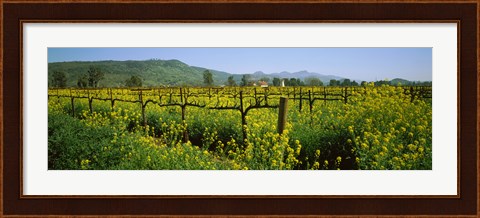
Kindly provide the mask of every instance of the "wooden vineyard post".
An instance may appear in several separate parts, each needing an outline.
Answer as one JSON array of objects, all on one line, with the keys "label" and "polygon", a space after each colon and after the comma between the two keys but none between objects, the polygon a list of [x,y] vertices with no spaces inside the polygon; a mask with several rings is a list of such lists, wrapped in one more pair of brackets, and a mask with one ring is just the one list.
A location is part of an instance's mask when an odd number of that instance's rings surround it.
[{"label": "wooden vineyard post", "polygon": [[348,100],[348,87],[345,87],[344,91],[345,89],[344,99],[344,103],[347,104]]},{"label": "wooden vineyard post", "polygon": [[[181,106],[180,104],[181,110],[181,119],[183,124],[185,124],[186,123],[185,118],[187,102],[187,97],[186,90],[184,91],[182,90],[184,89],[180,88],[180,92]],[[189,139],[187,130],[186,128],[183,132],[183,142],[185,143],[189,141]],[[185,102],[184,99],[184,94],[185,92]]]},{"label": "wooden vineyard post", "polygon": [[282,134],[285,128],[286,123],[287,119],[287,114],[288,98],[284,97],[281,97],[280,100],[279,111],[278,118],[278,122],[277,129],[279,134]]},{"label": "wooden vineyard post", "polygon": [[143,125],[146,131],[146,124],[147,126],[146,120],[145,109],[146,105],[144,105],[143,98],[143,94],[141,90],[140,89],[139,98],[139,99],[141,106],[142,117],[143,121]]},{"label": "wooden vineyard post", "polygon": [[264,92],[264,100],[266,105],[268,105],[268,94],[265,90]]},{"label": "wooden vineyard post", "polygon": [[[186,103],[181,105],[181,115],[182,123],[185,124],[186,120],[185,122],[186,105]],[[183,141],[184,143],[188,142],[189,138],[188,137],[188,133],[186,128],[183,132]]]},{"label": "wooden vineyard post", "polygon": [[183,90],[184,89],[180,88],[180,103],[183,103]]},{"label": "wooden vineyard post", "polygon": [[246,116],[243,105],[243,91],[240,91],[240,110],[241,114],[242,128],[243,140],[245,141],[247,139],[246,124]]},{"label": "wooden vineyard post", "polygon": [[90,97],[90,93],[88,89],[87,92],[87,93],[89,105],[90,113],[93,113],[93,108],[92,104],[93,100],[93,97]]},{"label": "wooden vineyard post", "polygon": [[110,96],[111,106],[111,110],[114,111],[114,105],[115,101],[113,99],[113,91],[110,87]]},{"label": "wooden vineyard post", "polygon": [[299,101],[299,110],[301,113],[302,109],[302,88],[300,88],[299,93],[300,98]]},{"label": "wooden vineyard post", "polygon": [[59,91],[58,87],[56,90],[57,102],[57,103],[61,103],[60,102],[59,98],[60,99]]},{"label": "wooden vineyard post", "polygon": [[75,117],[75,109],[74,102],[74,98],[72,94],[72,90],[70,89],[71,104],[72,110],[72,117]]},{"label": "wooden vineyard post", "polygon": [[311,90],[308,91],[309,105],[310,113],[312,113],[313,107],[313,103],[311,94]]},{"label": "wooden vineyard post", "polygon": [[[185,104],[181,106],[181,111],[182,109],[181,113],[183,125],[184,124],[186,123],[185,118],[186,108],[186,104]],[[186,127],[185,130],[183,132],[183,142],[185,143],[189,141],[188,133]]]}]

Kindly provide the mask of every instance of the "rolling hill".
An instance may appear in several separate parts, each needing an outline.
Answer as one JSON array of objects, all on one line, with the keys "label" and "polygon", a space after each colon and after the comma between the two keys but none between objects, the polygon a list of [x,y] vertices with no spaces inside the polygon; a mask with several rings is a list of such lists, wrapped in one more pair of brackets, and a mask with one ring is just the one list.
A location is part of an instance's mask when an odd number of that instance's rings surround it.
[{"label": "rolling hill", "polygon": [[[211,71],[215,87],[227,84],[228,77],[233,75],[236,84],[240,84],[243,75],[239,74],[229,74],[231,73],[195,66],[191,66],[178,60],[169,60],[149,59],[151,60],[137,61],[130,60],[126,61],[115,61],[111,60],[99,61],[84,61],[62,62],[48,63],[49,88],[51,85],[53,71],[65,72],[67,80],[67,87],[76,87],[78,79],[87,73],[91,66],[100,69],[104,74],[104,79],[100,80],[99,87],[121,87],[125,86],[125,81],[133,76],[137,76],[141,78],[144,87],[175,86],[203,86],[203,72],[207,70]],[[325,75],[313,72],[304,71],[294,72],[283,72],[267,74],[260,71],[250,74],[250,80],[258,81],[263,78],[268,78],[271,83],[275,77],[280,78],[297,78],[301,80],[312,77],[319,78],[323,83],[327,85],[331,79],[343,81],[345,78],[332,75]],[[391,81],[394,84],[400,83],[404,85],[412,84],[412,82],[404,79],[397,78]]]},{"label": "rolling hill", "polygon": [[[99,82],[99,87],[119,87],[124,86],[125,81],[132,76],[139,76],[143,81],[143,86],[179,86],[183,85],[194,86],[203,84],[203,72],[208,69],[197,67],[193,67],[177,60],[148,60],[144,61],[106,61],[84,62],[64,62],[48,63],[49,82],[54,71],[60,71],[65,72],[67,79],[67,86],[70,87],[76,86],[78,79],[87,72],[90,67],[94,67],[99,69],[105,74],[105,78]],[[215,84],[223,84],[227,79],[230,74],[224,72],[213,70],[209,70],[212,74]]]}]

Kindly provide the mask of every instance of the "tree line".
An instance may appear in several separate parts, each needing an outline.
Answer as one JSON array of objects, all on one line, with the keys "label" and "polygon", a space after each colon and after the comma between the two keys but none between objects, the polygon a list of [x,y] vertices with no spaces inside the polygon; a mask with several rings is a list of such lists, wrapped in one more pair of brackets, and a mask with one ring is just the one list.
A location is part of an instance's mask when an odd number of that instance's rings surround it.
[{"label": "tree line", "polygon": [[[257,80],[253,79],[251,74],[243,74],[239,86],[253,86],[267,84],[265,85],[282,86],[340,86],[344,87],[361,86],[367,86],[369,82],[363,81],[359,83],[354,80],[346,79],[340,80],[332,79],[326,84],[320,79],[316,77],[306,77],[303,82],[300,78],[282,78],[274,77],[271,82],[269,77],[263,77]],[[375,86],[387,85],[418,86],[432,86],[432,81],[420,82],[421,81],[414,82],[406,81],[402,84],[401,82],[395,81],[383,80],[373,82]],[[228,77],[226,84],[228,86],[237,86],[236,82],[233,75]],[[204,73],[204,78],[209,78],[209,81],[205,80],[205,84],[209,86],[213,84],[213,79],[211,79],[211,75],[208,71],[206,77]]]},{"label": "tree line", "polygon": [[[99,82],[105,78],[105,73],[101,69],[94,67],[90,67],[85,74],[79,76],[76,83],[77,87],[82,88],[95,88],[99,87]],[[54,71],[52,75],[51,83],[51,87],[63,88],[67,87],[67,77],[65,72],[61,71]],[[134,75],[129,78],[130,79],[125,80],[124,85],[127,87],[142,87],[142,78]]]},{"label": "tree line", "polygon": [[[309,77],[302,80],[298,78],[282,78],[274,77],[270,83],[270,77],[263,77],[257,80],[253,78],[251,74],[243,74],[239,85],[233,75],[229,76],[225,84],[227,86],[262,86],[266,85],[281,86],[327,86],[322,80],[316,77]],[[87,72],[79,76],[76,83],[77,87],[82,88],[95,88],[99,87],[99,82],[105,78],[105,74],[101,69],[94,67],[90,67]],[[54,71],[52,75],[50,87],[62,88],[67,87],[67,77],[64,71]],[[367,86],[368,82],[363,80],[359,85],[358,81],[347,79],[340,80],[332,79],[328,82],[328,86],[341,86],[345,87],[350,86]],[[406,85],[427,86],[431,86],[433,82],[409,82],[406,84],[399,84],[398,82],[392,83],[392,81],[384,80],[374,82],[375,86],[386,85]],[[124,81],[123,85],[126,87],[142,87],[143,83],[143,79],[138,76],[134,75]],[[214,85],[213,74],[208,70],[203,71],[203,82],[205,86],[209,87]]]}]

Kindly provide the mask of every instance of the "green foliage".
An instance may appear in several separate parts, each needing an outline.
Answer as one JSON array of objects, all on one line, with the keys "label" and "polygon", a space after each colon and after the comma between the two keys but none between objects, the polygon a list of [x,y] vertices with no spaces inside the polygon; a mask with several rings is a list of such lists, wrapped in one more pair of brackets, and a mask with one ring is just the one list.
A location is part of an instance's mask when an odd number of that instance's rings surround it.
[{"label": "green foliage", "polygon": [[[49,97],[48,156],[49,169],[252,169],[256,170],[273,169],[308,169],[417,170],[432,169],[432,106],[431,99],[412,99],[408,89],[391,86],[374,87],[374,83],[368,83],[366,87],[348,88],[349,95],[347,104],[343,100],[333,101],[315,101],[310,112],[303,101],[303,111],[298,110],[300,101],[289,100],[288,119],[284,133],[280,136],[276,131],[278,109],[266,108],[250,110],[246,117],[246,125],[242,126],[240,113],[236,110],[215,110],[199,107],[187,107],[184,121],[182,118],[182,109],[177,106],[160,106],[156,104],[147,104],[147,126],[144,128],[139,103],[117,102],[113,109],[108,101],[94,101],[94,109],[92,114],[88,108],[88,99],[75,99],[75,118],[71,117],[71,106],[69,98]],[[233,105],[239,101],[228,95],[222,95],[212,98],[206,95],[197,96],[189,95],[189,102],[198,101],[211,106],[216,105],[217,98],[221,105]],[[336,96],[340,96],[345,87],[306,87],[314,93],[319,93],[324,90]],[[116,98],[130,100],[138,100],[138,92],[121,89],[117,89]],[[145,91],[142,99],[159,99],[159,90]],[[295,89],[271,87],[268,93],[290,92]],[[95,91],[95,95],[101,98],[108,98],[108,93],[104,89]],[[59,90],[50,90],[62,94],[68,93],[69,89]],[[252,87],[241,88],[235,87],[230,90],[252,90]],[[279,104],[274,98],[269,98],[269,104]],[[190,139],[184,143],[183,138],[185,131]],[[161,102],[169,102],[168,96],[164,96]],[[242,130],[246,130],[247,138],[243,138]],[[188,88],[199,92],[203,88]]]},{"label": "green foliage", "polygon": [[289,79],[285,79],[284,84],[286,86],[303,86],[305,85],[303,81],[302,81],[298,78],[291,78]]},{"label": "green foliage", "polygon": [[292,114],[294,132],[291,139],[299,140],[303,147],[303,158],[308,158],[302,167],[318,169],[352,169],[375,170],[391,169],[415,170],[432,169],[432,145],[431,102],[423,100],[416,100],[411,102],[410,97],[404,93],[404,89],[390,86],[378,87],[370,86],[360,92],[352,92],[347,105],[340,101],[314,105],[313,112],[310,116],[305,116],[297,111]]},{"label": "green foliage", "polygon": [[104,79],[104,73],[98,68],[91,66],[87,72],[88,80],[88,86],[91,87],[98,87],[98,82],[103,79]]},{"label": "green foliage", "polygon": [[241,86],[247,86],[252,85],[251,76],[250,74],[244,74],[242,77],[241,82]]},{"label": "green foliage", "polygon": [[230,86],[236,86],[236,81],[234,80],[234,76],[232,75],[233,76],[229,76],[227,81],[227,85]]},{"label": "green foliage", "polygon": [[111,129],[107,127],[91,128],[84,125],[77,119],[71,117],[65,114],[57,113],[49,113],[48,140],[48,169],[89,169],[97,165],[113,165],[118,163],[118,159],[113,155],[107,158],[97,159],[104,154],[101,148],[110,144],[110,139],[112,138]]},{"label": "green foliage", "polygon": [[340,81],[334,80],[336,79],[331,79],[329,83],[329,86],[340,86]]},{"label": "green foliage", "polygon": [[[157,60],[153,59],[142,61],[118,61],[72,62],[68,62],[48,63],[48,69],[49,77],[56,71],[62,71],[66,73],[67,79],[67,87],[87,87],[78,83],[86,72],[92,67],[101,69],[104,74],[104,78],[100,82],[102,87],[121,87],[125,85],[125,81],[136,75],[141,75],[143,86],[149,87],[154,86],[158,87],[163,86],[200,86],[203,82],[203,72],[208,69],[191,66],[177,60]],[[212,74],[212,78],[216,83],[223,84],[227,81],[229,74],[225,72],[213,70],[209,70]],[[238,82],[241,78],[234,75]]]},{"label": "green foliage", "polygon": [[211,86],[213,85],[213,81],[212,74],[209,70],[205,70],[203,73],[203,77],[204,83],[206,86]]},{"label": "green foliage", "polygon": [[211,152],[202,149],[189,143],[183,144],[179,142],[181,131],[173,131],[178,127],[173,123],[166,125],[164,133],[159,140],[149,136],[145,136],[143,131],[127,131],[126,124],[128,119],[122,119],[129,115],[119,111],[104,113],[85,114],[82,120],[73,118],[57,110],[59,106],[51,104],[49,110],[48,145],[48,169],[53,170],[137,170],[162,169],[187,169],[191,170],[200,169],[233,169],[234,165],[231,161],[222,159]]},{"label": "green foliage", "polygon": [[140,77],[136,76],[131,76],[130,79],[126,80],[125,82],[125,86],[130,87],[141,87],[142,85],[142,79]]},{"label": "green foliage", "polygon": [[351,82],[350,79],[344,79],[341,84],[341,86],[351,86]]},{"label": "green foliage", "polygon": [[65,72],[61,71],[54,71],[52,75],[52,87],[57,87],[61,88],[66,87],[67,82],[67,78]]},{"label": "green foliage", "polygon": [[86,88],[88,85],[88,76],[85,74],[84,74],[80,76],[77,81],[77,86],[80,88]]},{"label": "green foliage", "polygon": [[[338,77],[315,74],[278,73],[270,74],[248,74],[247,78],[243,75],[230,73],[188,65],[178,60],[166,60],[150,59],[152,60],[136,61],[80,61],[66,62],[48,63],[49,87],[53,87],[53,74],[55,71],[64,72],[67,79],[66,83],[66,87],[99,87],[99,80],[102,87],[124,87],[125,81],[139,74],[142,78],[142,85],[148,87],[177,86],[202,86],[205,81],[202,74],[207,70],[212,74],[212,84],[232,84],[234,81],[242,86],[252,85],[254,81],[262,80],[267,82],[272,81],[274,86],[280,86],[281,82],[280,78],[294,77],[297,81],[293,82],[290,78],[286,80],[286,85],[291,81],[293,85],[303,85],[301,80],[313,76],[320,79],[324,84],[328,83],[329,79],[334,78],[339,79],[338,84],[334,83],[330,83],[331,86],[339,86],[343,78]],[[413,82],[396,78],[389,83],[392,85],[431,85],[431,82]],[[91,68],[100,69],[104,76],[100,79],[92,79],[88,74]],[[230,81],[227,78],[232,77]],[[352,81],[352,86],[355,86]]]},{"label": "green foliage", "polygon": [[323,82],[318,78],[314,77],[309,77],[305,79],[305,84],[308,86],[323,86]]},{"label": "green foliage", "polygon": [[281,81],[280,78],[274,77],[272,82],[274,86],[280,86],[281,85]]},{"label": "green foliage", "polygon": [[263,77],[259,79],[259,81],[263,81],[267,83],[271,80],[270,79],[269,77]]}]

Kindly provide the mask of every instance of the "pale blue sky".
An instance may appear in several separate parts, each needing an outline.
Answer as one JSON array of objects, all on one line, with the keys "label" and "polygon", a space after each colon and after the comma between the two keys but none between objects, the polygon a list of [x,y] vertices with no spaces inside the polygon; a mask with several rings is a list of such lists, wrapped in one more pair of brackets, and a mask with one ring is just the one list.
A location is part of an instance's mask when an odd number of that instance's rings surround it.
[{"label": "pale blue sky", "polygon": [[159,59],[164,60],[177,59],[189,65],[224,71],[229,73],[240,74],[253,73],[260,70],[266,73],[273,73],[285,71],[296,72],[304,70],[329,75],[334,75],[352,79],[372,81],[385,79],[402,78],[410,80],[432,81],[432,48],[426,48],[48,48],[48,62],[114,60],[138,60]]}]

